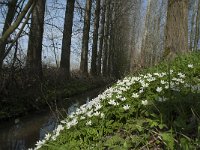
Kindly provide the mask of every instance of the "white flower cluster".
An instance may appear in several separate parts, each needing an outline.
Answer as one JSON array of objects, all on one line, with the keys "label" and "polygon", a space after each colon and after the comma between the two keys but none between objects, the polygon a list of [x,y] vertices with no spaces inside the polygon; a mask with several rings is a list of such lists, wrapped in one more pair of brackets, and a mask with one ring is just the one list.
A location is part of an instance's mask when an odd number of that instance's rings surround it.
[{"label": "white flower cluster", "polygon": [[124,111],[125,110],[127,110],[131,107],[128,105],[129,104],[123,106]]},{"label": "white flower cluster", "polygon": [[115,106],[120,104],[114,100],[110,100],[108,103],[111,105],[114,105]]},{"label": "white flower cluster", "polygon": [[[107,92],[100,95],[96,98],[92,100],[86,104],[83,105],[76,109],[76,111],[70,114],[67,119],[61,121],[61,125],[58,125],[56,129],[53,131],[52,135],[48,133],[45,137],[45,139],[39,141],[35,144],[36,146],[34,149],[30,148],[28,149],[31,150],[37,150],[41,148],[47,141],[51,140],[55,141],[58,136],[59,136],[61,131],[65,129],[69,129],[73,126],[77,125],[80,118],[80,120],[82,120],[93,117],[94,116],[102,118],[104,117],[104,114],[99,112],[99,111],[102,107],[101,103],[100,103],[102,99],[105,99],[107,95],[105,94],[112,89],[109,89],[106,91]],[[90,120],[85,123],[89,126],[92,125],[92,121]]]},{"label": "white flower cluster", "polygon": [[156,90],[159,94],[162,90],[162,87],[157,87]]},{"label": "white flower cluster", "polygon": [[[44,140],[36,142],[36,147],[33,149],[28,149],[31,150],[36,150],[42,147],[47,141],[52,140],[56,140],[56,138],[60,135],[61,131],[65,129],[69,129],[74,126],[77,125],[80,120],[86,120],[85,126],[91,126],[93,123],[91,117],[95,117],[104,118],[105,114],[101,110],[104,104],[108,104],[107,106],[113,107],[114,106],[121,107],[125,111],[129,111],[130,107],[131,109],[131,104],[125,103],[128,101],[126,96],[123,94],[132,88],[132,86],[137,85],[138,89],[134,89],[134,91],[131,96],[132,96],[132,101],[139,100],[140,97],[145,99],[145,100],[141,100],[141,104],[145,106],[148,105],[150,100],[148,100],[144,98],[144,94],[143,94],[147,88],[151,86],[152,82],[157,84],[157,86],[153,91],[158,93],[154,93],[159,95],[159,96],[157,100],[161,102],[168,100],[168,99],[163,96],[164,90],[167,89],[171,88],[174,90],[179,90],[177,86],[180,84],[184,84],[184,87],[189,87],[191,88],[190,84],[185,83],[186,75],[180,72],[176,75],[173,70],[170,70],[170,76],[172,77],[170,83],[169,83],[167,75],[168,75],[166,72],[158,73],[157,72],[152,74],[149,73],[145,75],[142,75],[142,74],[137,77],[126,77],[122,80],[119,80],[116,84],[116,86],[109,88],[92,100],[76,109],[76,111],[70,114],[67,119],[61,121],[62,125],[58,125],[58,127],[53,131],[52,135],[48,134],[45,136]],[[200,90],[200,85],[196,85],[198,86],[193,86],[191,87],[195,89]],[[193,68],[193,65],[189,63],[188,68]]]},{"label": "white flower cluster", "polygon": [[188,68],[193,68],[193,64],[188,64]]}]

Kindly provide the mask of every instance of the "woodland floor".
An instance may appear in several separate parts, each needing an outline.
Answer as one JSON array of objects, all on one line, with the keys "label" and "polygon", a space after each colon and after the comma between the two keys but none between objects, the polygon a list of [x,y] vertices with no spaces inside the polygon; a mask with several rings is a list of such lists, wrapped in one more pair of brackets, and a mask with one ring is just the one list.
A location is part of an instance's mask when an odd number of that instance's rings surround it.
[{"label": "woodland floor", "polygon": [[184,150],[195,149],[200,149],[200,63],[200,53],[193,53],[177,57],[172,61],[164,61],[159,63],[159,65],[143,70],[133,75],[129,75],[118,81],[111,87],[106,90],[88,103],[83,105],[76,109],[76,111],[63,120],[61,122],[53,132],[46,135],[44,139],[37,142],[35,149],[53,150],[58,149],[70,149],[77,150],[81,149],[106,150],[131,150],[136,149],[145,150],[147,149],[152,150],[167,149],[171,150],[178,149]]},{"label": "woodland floor", "polygon": [[81,78],[78,74],[73,74],[71,78],[67,80],[62,80],[56,76],[55,71],[50,70],[45,70],[43,82],[37,82],[33,79],[29,79],[27,75],[25,74],[23,70],[18,70],[17,73],[11,75],[11,73],[5,70],[1,77],[0,84],[0,120],[6,120],[13,117],[22,116],[30,112],[35,111],[41,111],[45,108],[46,109],[49,105],[53,105],[60,100],[76,95],[77,95],[90,90],[107,85],[113,81],[113,79],[98,77],[98,79],[90,77],[85,78]]}]

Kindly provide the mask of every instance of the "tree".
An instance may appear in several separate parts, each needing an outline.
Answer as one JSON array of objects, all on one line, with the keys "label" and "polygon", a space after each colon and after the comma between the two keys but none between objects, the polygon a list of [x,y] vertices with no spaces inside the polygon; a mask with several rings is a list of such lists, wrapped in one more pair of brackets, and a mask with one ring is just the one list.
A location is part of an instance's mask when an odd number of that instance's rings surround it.
[{"label": "tree", "polygon": [[[4,45],[6,42],[6,41],[9,37],[17,28],[25,17],[27,13],[31,11],[31,8],[33,8],[35,3],[35,1],[33,0],[29,0],[21,12],[18,16],[18,17],[15,22],[6,29],[6,27],[1,38],[0,39],[0,45]],[[0,50],[0,70],[1,70],[4,58],[5,58],[5,49],[3,48],[1,49]],[[6,54],[8,54],[7,52]]]},{"label": "tree", "polygon": [[110,0],[106,0],[106,5],[105,20],[104,34],[104,38],[103,53],[103,63],[102,70],[103,76],[107,76],[108,74],[108,54],[109,44],[108,46],[109,42],[109,37],[110,21],[110,8],[111,2]]},{"label": "tree", "polygon": [[194,0],[191,0],[190,3],[190,9],[192,14],[191,17],[190,32],[190,42],[189,49],[192,50],[194,49],[194,41],[195,31],[194,33],[195,29],[195,17],[198,11],[197,8],[198,4],[198,0],[192,1]]},{"label": "tree", "polygon": [[96,0],[96,5],[95,16],[94,25],[93,38],[92,53],[91,69],[91,75],[95,76],[96,74],[97,76],[97,53],[98,33],[99,26],[100,14],[100,6],[101,0]]},{"label": "tree", "polygon": [[27,60],[26,65],[29,71],[31,76],[42,78],[42,44],[43,38],[44,24],[44,20],[45,6],[46,0],[39,0],[36,2],[36,6],[35,6],[32,14],[30,32],[28,45]]},{"label": "tree", "polygon": [[164,1],[162,0],[149,0],[148,2],[146,15],[145,19],[145,23],[143,36],[142,43],[142,49],[141,47],[142,53],[141,57],[142,63],[141,61],[142,66],[151,66],[158,62],[159,56],[160,58],[160,53],[162,49],[162,43],[161,32],[162,34],[161,27],[161,20],[166,17],[164,17],[163,12],[165,10],[164,7]]},{"label": "tree", "polygon": [[133,10],[136,3],[131,0],[124,0],[126,1],[122,1],[112,2],[111,9],[112,18],[111,22],[110,31],[109,39],[110,37],[108,56],[108,67],[110,71],[108,71],[108,73],[113,76],[111,77],[119,78],[121,77],[130,70],[130,38],[131,34],[132,36],[131,30],[131,26],[134,24],[131,24],[130,20],[132,19],[130,13],[131,15],[130,11]]},{"label": "tree", "polygon": [[63,72],[66,77],[69,78],[70,76],[70,60],[71,44],[71,40],[72,32],[73,22],[74,10],[74,6],[75,0],[68,0],[67,3],[65,15],[64,30],[62,44],[62,50],[61,57],[60,68],[61,72]]},{"label": "tree", "polygon": [[130,21],[131,26],[132,24],[131,28],[130,43],[130,72],[132,72],[138,69],[140,65],[140,59],[139,59],[141,54],[141,50],[138,45],[142,42],[140,41],[139,41],[141,26],[142,26],[141,23],[141,18],[140,20],[141,14],[140,12],[141,8],[141,0],[136,0],[136,5],[135,3],[134,9],[131,10],[131,14],[130,14],[132,19]]},{"label": "tree", "polygon": [[86,75],[87,77],[88,73],[88,48],[89,36],[90,26],[91,12],[92,0],[87,0],[86,3],[85,10],[84,23],[83,32],[82,43],[81,58],[80,67],[80,71],[82,75]]},{"label": "tree", "polygon": [[105,4],[105,0],[103,0],[102,5],[101,21],[100,33],[99,44],[98,58],[97,69],[97,74],[99,75],[101,74],[102,62],[102,58],[103,44],[104,34],[105,20],[105,11],[106,7]]},{"label": "tree", "polygon": [[[8,4],[8,10],[5,21],[3,29],[2,35],[6,32],[11,25],[13,21],[16,11],[17,0],[11,0],[13,1],[9,1]],[[3,57],[5,53],[6,45],[8,42],[8,38],[4,38],[6,39],[1,43],[0,44],[0,68],[2,68],[3,61]]]},{"label": "tree", "polygon": [[177,54],[178,53],[183,52],[187,52],[188,50],[188,0],[170,0],[168,1],[167,16],[165,32],[165,49],[164,47],[165,52],[165,56],[171,53]]},{"label": "tree", "polygon": [[146,66],[148,63],[149,65],[148,60],[151,58],[149,57],[152,50],[150,46],[151,46],[150,43],[150,41],[152,37],[150,37],[150,29],[152,28],[153,24],[153,22],[151,22],[153,14],[152,13],[152,9],[154,8],[152,8],[154,1],[150,0],[148,0],[147,10],[145,20],[145,24],[143,36],[142,42],[141,55],[141,64],[142,66]]},{"label": "tree", "polygon": [[198,45],[200,38],[200,0],[198,2],[198,6],[196,20],[196,29],[195,32],[196,30],[195,34],[194,45],[194,50],[198,51],[196,50],[198,50]]}]

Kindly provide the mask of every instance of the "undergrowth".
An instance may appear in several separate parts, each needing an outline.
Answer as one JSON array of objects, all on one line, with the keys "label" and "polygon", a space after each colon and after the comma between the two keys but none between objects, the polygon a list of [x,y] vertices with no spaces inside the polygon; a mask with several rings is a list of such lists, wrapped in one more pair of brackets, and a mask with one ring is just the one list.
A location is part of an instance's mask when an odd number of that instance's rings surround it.
[{"label": "undergrowth", "polygon": [[68,150],[92,149],[90,150],[101,149],[120,150],[139,149],[143,150],[150,149],[181,149],[185,150],[194,149],[200,149],[200,60],[200,53],[192,53],[186,55],[180,56],[170,63],[166,62],[163,62],[156,66],[148,69],[135,76],[128,76],[123,79],[118,81],[114,86],[110,88],[88,103],[83,105],[65,119],[61,123],[51,134],[47,134],[44,140],[37,142],[35,149],[48,150]]}]

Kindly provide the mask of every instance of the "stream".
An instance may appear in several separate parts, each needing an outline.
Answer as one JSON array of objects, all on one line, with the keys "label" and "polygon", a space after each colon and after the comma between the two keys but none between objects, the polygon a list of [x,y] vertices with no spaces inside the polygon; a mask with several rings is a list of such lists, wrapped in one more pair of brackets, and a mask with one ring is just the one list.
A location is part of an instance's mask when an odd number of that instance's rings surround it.
[{"label": "stream", "polygon": [[55,128],[59,123],[57,115],[60,112],[66,112],[66,114],[70,114],[72,112],[78,107],[83,104],[86,103],[103,91],[103,88],[98,88],[100,89],[95,89],[91,91],[83,93],[83,94],[71,97],[69,99],[63,100],[58,103],[55,108],[52,108],[41,112],[29,114],[26,116],[10,121],[4,122],[0,122],[0,150],[25,150],[29,148],[34,147],[36,141],[43,139],[46,133],[53,131]]}]

